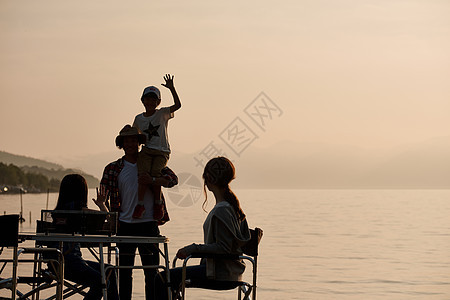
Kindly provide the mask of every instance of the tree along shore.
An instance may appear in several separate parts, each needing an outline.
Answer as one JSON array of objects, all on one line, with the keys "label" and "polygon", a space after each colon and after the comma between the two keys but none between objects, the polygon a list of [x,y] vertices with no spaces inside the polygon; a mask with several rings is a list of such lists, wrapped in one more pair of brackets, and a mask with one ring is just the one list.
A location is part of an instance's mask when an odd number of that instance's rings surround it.
[{"label": "tree along shore", "polygon": [[23,171],[21,168],[12,164],[7,165],[0,162],[0,194],[7,193],[16,193],[25,192],[38,193],[50,191],[51,192],[57,192],[59,189],[60,179],[54,178],[50,178],[40,173],[28,172]]}]

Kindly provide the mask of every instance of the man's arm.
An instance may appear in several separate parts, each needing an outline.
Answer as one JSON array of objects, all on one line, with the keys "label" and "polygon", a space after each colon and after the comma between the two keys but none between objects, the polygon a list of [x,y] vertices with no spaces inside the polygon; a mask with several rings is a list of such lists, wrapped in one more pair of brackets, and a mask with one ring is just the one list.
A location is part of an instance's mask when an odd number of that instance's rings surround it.
[{"label": "man's arm", "polygon": [[174,86],[173,80],[174,76],[169,74],[167,74],[163,77],[165,81],[162,85],[170,90],[172,94],[174,102],[174,105],[170,106],[170,112],[172,113],[176,111],[181,108],[181,103],[178,95]]},{"label": "man's arm", "polygon": [[117,179],[118,173],[119,175],[121,169],[121,165],[123,165],[123,160],[119,159],[119,160],[111,163],[106,166],[103,173],[102,178],[100,182],[100,191],[104,191],[105,199],[105,204],[108,209],[118,208],[121,205],[118,202],[118,197],[113,197],[114,188]]},{"label": "man's arm", "polygon": [[178,178],[176,174],[168,167],[166,167],[161,170],[163,176],[160,178],[164,178],[166,180],[167,184],[162,186],[169,188],[170,188],[178,184]]},{"label": "man's arm", "polygon": [[[108,200],[110,193],[110,183],[112,179],[112,176],[113,168],[112,164],[108,164],[104,169],[104,170],[101,181],[100,182],[100,189],[103,191],[105,191],[105,199],[104,204],[109,210],[110,204]],[[97,188],[97,192],[98,194],[98,190]]]},{"label": "man's arm", "polygon": [[178,184],[178,178],[174,172],[170,169],[170,168],[166,167],[162,170],[162,176],[160,177],[153,177],[149,175],[151,174],[145,173],[146,174],[141,174],[138,179],[140,184],[149,185],[157,185],[162,186],[168,188],[170,188]]}]

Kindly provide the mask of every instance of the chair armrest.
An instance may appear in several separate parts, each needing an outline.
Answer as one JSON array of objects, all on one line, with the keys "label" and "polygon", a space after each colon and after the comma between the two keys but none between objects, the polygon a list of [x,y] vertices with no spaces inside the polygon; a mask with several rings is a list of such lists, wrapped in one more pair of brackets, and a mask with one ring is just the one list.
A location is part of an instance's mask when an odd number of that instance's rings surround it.
[{"label": "chair armrest", "polygon": [[[242,259],[248,259],[247,257],[238,255],[236,254],[221,254],[203,253],[193,253],[190,255],[185,259],[182,260],[185,261],[186,264],[188,260],[192,258],[204,258],[223,259],[231,259],[235,260]],[[175,256],[173,260],[173,266],[175,269],[178,258]]]},{"label": "chair armrest", "polygon": [[21,248],[20,251],[19,249],[20,253],[46,253],[50,252],[52,253],[56,253],[58,254],[62,252],[59,249],[53,248],[32,247],[30,248]]},{"label": "chair armrest", "polygon": [[221,254],[203,253],[193,253],[189,256],[192,258],[206,258],[225,259],[239,259],[239,255],[235,254]]}]

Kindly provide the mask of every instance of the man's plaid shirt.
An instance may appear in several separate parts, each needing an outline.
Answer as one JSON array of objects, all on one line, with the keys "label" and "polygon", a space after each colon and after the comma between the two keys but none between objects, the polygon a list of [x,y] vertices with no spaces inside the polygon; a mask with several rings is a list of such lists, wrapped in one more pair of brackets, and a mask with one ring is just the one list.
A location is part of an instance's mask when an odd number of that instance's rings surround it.
[{"label": "man's plaid shirt", "polygon": [[[105,167],[102,178],[100,184],[102,188],[104,188],[109,198],[109,206],[111,211],[120,213],[121,209],[121,201],[119,188],[118,177],[124,166],[124,161],[123,157],[109,164]],[[178,184],[178,178],[174,172],[170,168],[166,167],[162,170],[163,176],[170,182],[166,187],[170,188]],[[165,200],[163,194],[162,197],[164,208],[164,217],[159,221],[161,225],[170,220],[167,211]]]}]

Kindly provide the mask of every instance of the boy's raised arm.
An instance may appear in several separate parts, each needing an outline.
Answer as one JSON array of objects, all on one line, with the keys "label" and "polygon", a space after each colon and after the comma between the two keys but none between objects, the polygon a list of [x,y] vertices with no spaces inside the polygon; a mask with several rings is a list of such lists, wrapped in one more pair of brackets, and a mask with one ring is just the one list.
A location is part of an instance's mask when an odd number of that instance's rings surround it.
[{"label": "boy's raised arm", "polygon": [[174,105],[170,106],[170,112],[172,113],[181,108],[181,103],[175,88],[174,85],[173,80],[174,76],[169,74],[167,74],[163,77],[165,81],[162,85],[170,90],[172,94],[174,102]]}]

